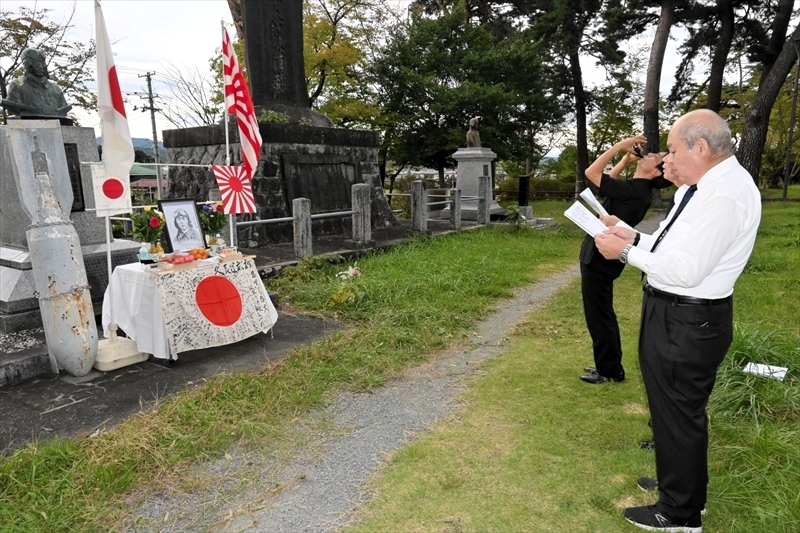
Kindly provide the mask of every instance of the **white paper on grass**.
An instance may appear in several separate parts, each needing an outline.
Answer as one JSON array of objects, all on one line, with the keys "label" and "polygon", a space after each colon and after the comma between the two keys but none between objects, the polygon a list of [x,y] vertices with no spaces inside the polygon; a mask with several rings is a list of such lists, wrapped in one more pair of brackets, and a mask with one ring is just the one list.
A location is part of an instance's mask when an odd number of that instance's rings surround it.
[{"label": "white paper on grass", "polygon": [[774,366],[762,364],[758,364],[750,362],[745,366],[743,370],[745,373],[749,373],[760,376],[772,378],[781,381],[783,381],[789,368],[784,367]]},{"label": "white paper on grass", "polygon": [[606,229],[605,225],[584,206],[580,202],[576,201],[573,205],[564,212],[565,216],[572,221],[591,236],[601,233]]},{"label": "white paper on grass", "polygon": [[580,197],[584,199],[598,214],[603,215],[608,215],[608,213],[605,209],[594,196],[589,188],[585,188],[580,194]]}]

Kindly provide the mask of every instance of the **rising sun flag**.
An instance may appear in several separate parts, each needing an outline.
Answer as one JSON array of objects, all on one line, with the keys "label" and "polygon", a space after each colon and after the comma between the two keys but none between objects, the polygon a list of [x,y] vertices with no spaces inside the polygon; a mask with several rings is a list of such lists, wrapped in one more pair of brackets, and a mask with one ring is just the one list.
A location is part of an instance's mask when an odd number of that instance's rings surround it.
[{"label": "rising sun flag", "polygon": [[246,168],[242,166],[230,166],[212,165],[212,170],[220,190],[220,194],[223,205],[224,214],[251,213],[256,213],[255,202],[251,186],[251,181],[248,177]]},{"label": "rising sun flag", "polygon": [[262,141],[256,116],[251,97],[227,31],[223,25],[222,29],[223,43],[222,47],[225,106],[227,112],[236,115],[242,155],[242,162],[247,172],[247,180],[252,179],[255,173],[261,149]]}]

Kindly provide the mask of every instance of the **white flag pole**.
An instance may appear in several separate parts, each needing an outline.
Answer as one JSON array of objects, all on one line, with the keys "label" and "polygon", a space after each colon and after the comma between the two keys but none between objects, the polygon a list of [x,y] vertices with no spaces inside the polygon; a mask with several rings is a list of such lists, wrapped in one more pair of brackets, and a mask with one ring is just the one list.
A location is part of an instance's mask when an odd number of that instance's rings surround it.
[{"label": "white flag pole", "polygon": [[[223,106],[226,148],[226,166],[230,166],[230,143],[229,139],[228,108],[225,96],[225,78],[224,74],[225,66],[225,55],[223,50],[223,59],[222,63],[223,73]],[[229,235],[230,233],[229,245],[233,246],[237,245],[234,241],[235,225],[235,214],[229,214],[228,217]],[[226,35],[225,24],[224,19],[221,19],[222,37],[224,44]]]},{"label": "white flag pole", "polygon": [[105,216],[106,228],[106,252],[107,258],[108,282],[107,287],[109,299],[110,319],[109,329],[111,342],[117,342],[117,326],[115,322],[114,311],[113,289],[111,281],[112,279],[112,265],[111,242],[111,225],[110,216]]}]

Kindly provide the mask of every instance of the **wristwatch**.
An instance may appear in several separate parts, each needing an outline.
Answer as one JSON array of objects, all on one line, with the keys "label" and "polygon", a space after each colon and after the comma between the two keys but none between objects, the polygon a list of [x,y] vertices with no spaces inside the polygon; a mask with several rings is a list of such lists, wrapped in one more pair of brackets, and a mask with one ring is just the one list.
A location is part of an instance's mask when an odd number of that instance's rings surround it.
[{"label": "wristwatch", "polygon": [[619,261],[625,265],[628,261],[628,254],[633,247],[632,243],[625,246],[625,247],[622,251],[619,257]]}]

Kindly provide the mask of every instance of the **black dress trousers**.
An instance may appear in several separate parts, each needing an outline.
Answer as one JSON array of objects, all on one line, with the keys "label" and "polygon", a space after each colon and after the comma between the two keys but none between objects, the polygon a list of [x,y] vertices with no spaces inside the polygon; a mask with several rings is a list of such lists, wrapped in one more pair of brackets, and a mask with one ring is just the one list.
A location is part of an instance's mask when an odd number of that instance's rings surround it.
[{"label": "black dress trousers", "polygon": [[733,339],[732,306],[730,302],[720,305],[680,305],[645,294],[642,309],[639,348],[639,359],[648,399],[656,448],[655,452],[659,493],[658,510],[678,523],[698,515],[706,503],[707,475],[708,426],[706,407],[715,383],[717,368],[724,358]]},{"label": "black dress trousers", "polygon": [[582,298],[587,328],[592,339],[594,362],[598,373],[605,377],[618,377],[623,371],[620,332],[617,317],[613,305],[613,295],[614,281],[621,275],[625,265],[617,260],[607,260],[597,251],[593,238],[587,237],[582,245],[580,266]]}]

